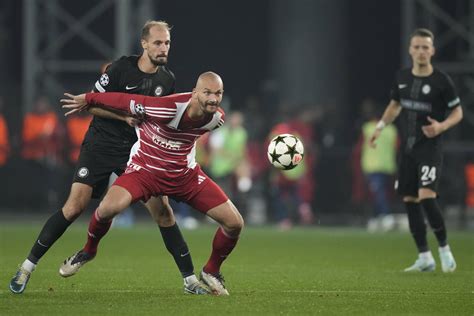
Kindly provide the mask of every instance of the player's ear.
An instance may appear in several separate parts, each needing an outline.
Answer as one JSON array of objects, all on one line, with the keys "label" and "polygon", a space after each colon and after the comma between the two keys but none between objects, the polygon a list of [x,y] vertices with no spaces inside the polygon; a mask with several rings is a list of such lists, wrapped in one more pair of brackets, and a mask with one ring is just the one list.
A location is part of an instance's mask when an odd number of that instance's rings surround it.
[{"label": "player's ear", "polygon": [[148,44],[146,40],[142,39],[141,40],[141,45],[144,50],[146,50],[148,47],[147,43]]}]

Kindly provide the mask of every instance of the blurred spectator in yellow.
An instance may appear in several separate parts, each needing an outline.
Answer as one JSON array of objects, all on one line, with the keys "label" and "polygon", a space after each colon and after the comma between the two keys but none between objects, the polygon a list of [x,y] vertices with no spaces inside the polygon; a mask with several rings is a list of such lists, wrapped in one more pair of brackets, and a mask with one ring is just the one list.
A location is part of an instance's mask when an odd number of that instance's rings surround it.
[{"label": "blurred spectator in yellow", "polygon": [[247,162],[247,154],[246,150],[247,142],[247,132],[243,125],[244,117],[242,113],[238,112],[231,112],[227,119],[228,123],[211,134],[209,140],[209,148],[210,152],[209,161],[209,171],[213,178],[229,196],[232,199],[239,209],[245,209],[245,193],[251,189],[252,185],[252,181],[250,175],[250,169]]},{"label": "blurred spectator in yellow", "polygon": [[393,182],[393,178],[396,171],[396,157],[398,141],[398,133],[396,127],[392,124],[387,126],[383,133],[378,140],[377,148],[370,148],[369,141],[371,136],[375,130],[378,116],[376,112],[376,105],[372,100],[367,99],[362,102],[361,108],[362,114],[365,120],[361,128],[361,168],[366,180],[373,204],[373,218],[369,219],[367,226],[368,232],[384,231],[388,231],[395,228],[395,219],[392,213],[388,196],[387,197],[388,184]]}]

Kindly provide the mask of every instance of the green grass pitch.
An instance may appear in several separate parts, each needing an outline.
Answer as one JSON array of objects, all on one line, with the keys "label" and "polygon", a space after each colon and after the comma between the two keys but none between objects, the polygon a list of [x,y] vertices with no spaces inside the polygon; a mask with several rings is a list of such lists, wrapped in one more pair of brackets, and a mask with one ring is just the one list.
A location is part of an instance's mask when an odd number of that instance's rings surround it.
[{"label": "green grass pitch", "polygon": [[[407,274],[400,271],[415,261],[416,253],[410,235],[406,233],[369,234],[362,230],[337,228],[296,229],[288,232],[282,232],[267,228],[246,228],[236,249],[224,264],[222,271],[225,275],[230,297],[184,295],[182,289],[182,280],[171,257],[164,248],[158,229],[151,224],[139,224],[130,229],[112,229],[102,241],[97,258],[86,266],[75,276],[65,279],[58,275],[59,263],[85,243],[86,227],[84,223],[75,223],[47,254],[31,277],[27,290],[21,295],[12,295],[8,289],[8,284],[17,267],[26,256],[41,227],[37,224],[0,223],[0,315],[315,315],[474,315],[474,234],[470,232],[450,232],[449,237],[458,265],[456,273],[446,274],[441,272],[434,239],[430,235],[430,240],[438,266],[436,272]],[[184,231],[198,273],[209,254],[215,227],[205,227],[194,231]]]}]

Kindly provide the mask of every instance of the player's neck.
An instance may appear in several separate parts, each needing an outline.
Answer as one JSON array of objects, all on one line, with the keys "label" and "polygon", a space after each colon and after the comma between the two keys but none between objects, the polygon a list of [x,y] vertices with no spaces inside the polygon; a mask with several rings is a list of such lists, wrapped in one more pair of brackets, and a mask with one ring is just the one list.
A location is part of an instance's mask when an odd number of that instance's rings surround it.
[{"label": "player's neck", "polygon": [[206,115],[201,109],[198,103],[194,103],[191,100],[186,111],[188,116],[191,120],[198,120],[202,118]]},{"label": "player's neck", "polygon": [[421,65],[419,64],[414,64],[412,68],[412,74],[416,76],[422,77],[426,77],[431,75],[433,72],[433,68],[432,64]]},{"label": "player's neck", "polygon": [[145,73],[155,73],[158,71],[159,67],[152,63],[146,56],[142,55],[141,55],[138,60],[138,67],[140,70],[141,71]]}]

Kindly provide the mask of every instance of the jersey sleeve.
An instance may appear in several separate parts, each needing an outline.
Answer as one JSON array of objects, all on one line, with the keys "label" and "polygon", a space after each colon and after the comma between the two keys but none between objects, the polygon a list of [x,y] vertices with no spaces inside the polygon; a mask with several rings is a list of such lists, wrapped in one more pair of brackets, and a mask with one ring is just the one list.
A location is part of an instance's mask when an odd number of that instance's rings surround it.
[{"label": "jersey sleeve", "polygon": [[114,92],[119,91],[121,76],[120,66],[120,61],[116,61],[108,66],[103,74],[99,78],[95,83],[93,90],[95,92],[101,92],[99,93],[108,92]]},{"label": "jersey sleeve", "polygon": [[398,85],[398,80],[399,74],[397,73],[393,81],[392,86],[390,92],[390,99],[395,101],[400,102],[400,97]]},{"label": "jersey sleeve", "polygon": [[444,87],[442,90],[442,97],[446,104],[449,109],[453,109],[455,107],[460,105],[460,99],[458,95],[457,94],[456,89],[454,85],[454,83],[450,77],[450,76],[446,75],[445,79]]},{"label": "jersey sleeve", "polygon": [[86,102],[90,104],[96,104],[105,106],[117,110],[128,112],[130,114],[139,116],[151,121],[164,122],[168,122],[174,118],[176,114],[176,102],[188,102],[191,96],[190,93],[167,96],[168,97],[153,97],[133,94],[119,93],[86,93]]}]

